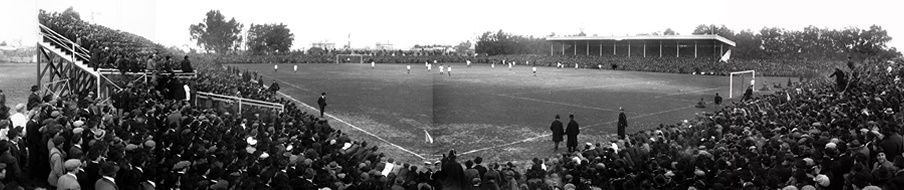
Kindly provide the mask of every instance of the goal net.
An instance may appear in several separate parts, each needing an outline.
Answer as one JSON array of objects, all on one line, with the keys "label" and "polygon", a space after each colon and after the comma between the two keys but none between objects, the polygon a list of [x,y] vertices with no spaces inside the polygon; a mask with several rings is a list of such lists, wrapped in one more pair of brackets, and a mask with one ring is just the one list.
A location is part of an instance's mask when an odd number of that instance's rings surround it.
[{"label": "goal net", "polygon": [[342,63],[364,63],[364,55],[358,54],[337,54],[335,60],[337,64]]},{"label": "goal net", "polygon": [[754,86],[758,82],[755,78],[756,74],[754,70],[747,70],[745,71],[730,72],[729,98],[732,98],[742,96],[746,90],[748,88],[752,87],[754,92],[758,89]]}]

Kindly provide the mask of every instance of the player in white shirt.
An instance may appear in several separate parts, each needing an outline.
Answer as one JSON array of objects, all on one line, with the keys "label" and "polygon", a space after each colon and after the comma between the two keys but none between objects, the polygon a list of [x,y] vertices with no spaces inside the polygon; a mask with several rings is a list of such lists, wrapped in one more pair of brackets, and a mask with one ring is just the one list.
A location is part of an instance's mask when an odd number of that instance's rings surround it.
[{"label": "player in white shirt", "polygon": [[511,72],[512,66],[514,63],[515,62],[513,62],[509,64],[508,63],[508,68]]},{"label": "player in white shirt", "polygon": [[294,64],[293,69],[296,74],[297,72],[297,68],[298,70],[297,64],[298,63]]},{"label": "player in white shirt", "polygon": [[466,61],[467,65],[467,68],[470,68],[471,61],[469,60]]},{"label": "player in white shirt", "polygon": [[451,66],[450,64],[447,68],[447,70],[448,76],[451,76]]},{"label": "player in white shirt", "polygon": [[441,74],[443,74],[444,66],[440,64],[439,69],[439,74],[443,75]]},{"label": "player in white shirt", "polygon": [[535,65],[533,68],[532,66],[533,73],[535,77],[536,75],[536,73],[537,69]]},{"label": "player in white shirt", "polygon": [[278,70],[278,64],[274,64],[274,72],[277,72]]},{"label": "player in white shirt", "polygon": [[375,62],[372,61],[371,63],[372,69],[375,69]]},{"label": "player in white shirt", "polygon": [[579,64],[575,63],[575,67],[573,68],[578,69],[578,65]]},{"label": "player in white shirt", "polygon": [[409,63],[407,66],[407,74],[410,74],[410,71],[411,67]]},{"label": "player in white shirt", "polygon": [[427,68],[428,72],[430,72],[432,68],[432,65],[431,64],[427,64]]}]

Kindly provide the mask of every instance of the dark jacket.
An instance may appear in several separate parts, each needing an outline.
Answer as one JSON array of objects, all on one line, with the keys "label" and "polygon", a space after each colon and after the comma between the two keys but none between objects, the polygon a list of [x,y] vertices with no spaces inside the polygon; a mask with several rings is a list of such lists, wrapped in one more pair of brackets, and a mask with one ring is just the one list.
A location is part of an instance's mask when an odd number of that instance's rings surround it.
[{"label": "dark jacket", "polygon": [[327,104],[325,99],[322,95],[318,100],[318,105],[321,107],[325,107]]},{"label": "dark jacket", "polygon": [[564,132],[563,125],[559,120],[555,120],[551,125],[550,130],[552,130],[552,140],[555,142],[561,142],[563,139]]},{"label": "dark jacket", "polygon": [[184,59],[180,62],[182,72],[193,72],[193,68],[192,68],[190,60],[186,59]]},{"label": "dark jacket", "polygon": [[627,126],[627,118],[623,111],[618,116],[618,122],[617,126],[618,134],[620,138],[625,138],[625,130]]},{"label": "dark jacket", "polygon": [[579,125],[578,123],[573,120],[571,120],[568,124],[565,132],[568,137],[567,144],[565,145],[569,146],[573,146],[571,147],[577,146],[578,142],[577,141],[577,137],[580,132]]},{"label": "dark jacket", "polygon": [[34,92],[30,94],[28,98],[27,108],[28,110],[32,110],[33,108],[41,103],[42,103],[41,97],[35,92]]}]

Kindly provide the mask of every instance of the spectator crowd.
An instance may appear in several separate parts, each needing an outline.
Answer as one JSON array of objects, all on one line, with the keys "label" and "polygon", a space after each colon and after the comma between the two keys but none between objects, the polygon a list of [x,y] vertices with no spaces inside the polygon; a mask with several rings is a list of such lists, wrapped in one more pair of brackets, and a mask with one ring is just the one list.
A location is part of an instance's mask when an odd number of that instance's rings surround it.
[{"label": "spectator crowd", "polygon": [[[262,85],[264,81],[253,73],[244,72],[207,62],[198,64],[198,79],[191,81],[160,76],[146,82],[134,81],[108,99],[90,94],[71,94],[60,97],[47,94],[35,85],[26,103],[13,103],[14,114],[0,114],[0,189],[15,189],[41,187],[59,189],[262,189],[639,189],[888,189],[904,189],[904,116],[901,103],[904,95],[900,62],[872,60],[847,69],[848,84],[840,89],[824,77],[790,86],[779,92],[733,103],[714,113],[704,113],[690,120],[643,130],[609,142],[588,142],[576,151],[569,151],[550,158],[536,158],[523,165],[475,158],[461,160],[452,150],[438,162],[402,163],[378,151],[379,147],[352,138],[323,119],[303,111],[293,103],[280,98]],[[630,70],[666,72],[723,72],[750,67],[777,75],[804,73],[813,66],[799,66],[808,62],[766,60],[695,66],[696,60],[580,57],[544,57],[515,55],[483,58],[490,63],[503,60],[547,65],[580,63],[582,68],[608,63]],[[198,101],[189,93],[173,87],[188,84],[197,90],[284,103],[288,107],[284,112],[244,107],[240,115],[234,110]],[[102,29],[97,38],[115,49],[118,43],[129,39],[107,38],[119,34]],[[45,25],[61,30],[87,30],[71,23],[55,20]],[[688,63],[688,67],[663,68]],[[120,52],[141,52],[134,49],[125,49]]]}]

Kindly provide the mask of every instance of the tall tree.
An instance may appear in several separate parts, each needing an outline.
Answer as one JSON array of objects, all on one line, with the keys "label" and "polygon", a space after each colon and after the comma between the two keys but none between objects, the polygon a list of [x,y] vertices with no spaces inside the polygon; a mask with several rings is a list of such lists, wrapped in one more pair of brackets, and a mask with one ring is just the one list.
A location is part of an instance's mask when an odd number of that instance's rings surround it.
[{"label": "tall tree", "polygon": [[663,33],[663,35],[676,35],[676,32],[670,28],[667,28]]},{"label": "tall tree", "polygon": [[717,26],[713,24],[712,25],[708,25],[700,24],[702,25],[698,25],[692,33],[694,35],[717,35],[731,39],[735,34],[732,30],[728,28],[724,25]]},{"label": "tall tree", "polygon": [[506,33],[500,30],[495,33],[489,31],[484,33],[478,37],[475,49],[476,52],[490,55],[509,54],[548,54],[549,42],[544,38],[536,38],[532,36],[523,36]]},{"label": "tall tree", "polygon": [[232,18],[227,22],[224,15],[221,14],[219,10],[212,10],[206,13],[206,17],[203,22],[190,26],[189,31],[190,29],[191,40],[196,40],[198,45],[209,51],[213,51],[216,53],[224,53],[230,50],[237,49],[241,43],[242,37],[240,34],[243,25]]},{"label": "tall tree", "polygon": [[281,54],[288,53],[294,39],[294,35],[286,25],[281,23],[279,24],[266,24],[260,25],[256,24],[252,24],[248,32],[247,46],[253,54],[268,54],[279,53]]},{"label": "tall tree", "polygon": [[461,54],[465,54],[470,53],[470,49],[472,45],[472,44],[469,39],[468,41],[466,41],[462,42],[453,48],[455,52]]},{"label": "tall tree", "polygon": [[763,56],[762,42],[760,36],[755,33],[751,30],[747,29],[739,32],[732,40],[736,42],[735,52],[733,50],[733,57],[742,58],[762,58]]}]

